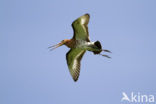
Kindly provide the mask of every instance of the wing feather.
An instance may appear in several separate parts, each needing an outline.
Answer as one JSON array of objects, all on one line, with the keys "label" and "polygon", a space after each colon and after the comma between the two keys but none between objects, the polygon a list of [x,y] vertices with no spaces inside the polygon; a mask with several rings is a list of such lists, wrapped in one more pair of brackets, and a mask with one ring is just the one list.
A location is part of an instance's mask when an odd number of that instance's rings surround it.
[{"label": "wing feather", "polygon": [[89,38],[88,25],[90,16],[88,15],[90,14],[86,14],[82,16],[75,20],[72,24],[73,30],[74,30],[74,34],[73,38],[77,40],[84,40],[89,42],[90,41]]},{"label": "wing feather", "polygon": [[80,73],[80,62],[85,52],[85,50],[78,49],[76,48],[72,48],[74,49],[70,49],[70,50],[66,55],[67,64],[71,75],[74,81],[77,81]]}]

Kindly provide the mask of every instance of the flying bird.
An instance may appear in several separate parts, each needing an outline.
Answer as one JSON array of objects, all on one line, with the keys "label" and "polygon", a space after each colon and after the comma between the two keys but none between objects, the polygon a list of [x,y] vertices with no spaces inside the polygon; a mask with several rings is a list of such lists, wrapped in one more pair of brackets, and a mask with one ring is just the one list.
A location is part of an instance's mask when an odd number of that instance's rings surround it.
[{"label": "flying bird", "polygon": [[73,35],[72,39],[65,39],[63,40],[59,43],[55,45],[48,47],[52,50],[59,47],[63,45],[67,45],[66,46],[71,49],[67,52],[66,57],[68,67],[71,75],[74,81],[77,81],[79,77],[80,71],[80,63],[82,58],[86,51],[90,51],[94,53],[96,56],[96,54],[104,56],[108,58],[111,58],[107,55],[105,55],[101,54],[102,51],[112,53],[108,50],[104,49],[102,49],[101,43],[99,41],[93,42],[91,42],[89,38],[88,25],[90,17],[89,14],[85,14],[77,19],[72,23],[72,27],[74,31],[74,35]]}]

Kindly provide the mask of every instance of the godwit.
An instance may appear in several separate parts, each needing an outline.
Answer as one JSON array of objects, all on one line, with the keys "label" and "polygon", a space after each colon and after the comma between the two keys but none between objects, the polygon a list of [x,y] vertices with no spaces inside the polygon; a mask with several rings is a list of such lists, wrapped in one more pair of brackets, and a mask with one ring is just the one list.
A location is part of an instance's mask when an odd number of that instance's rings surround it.
[{"label": "godwit", "polygon": [[67,39],[63,40],[59,43],[48,48],[52,48],[50,49],[52,50],[60,46],[65,45],[70,48],[69,52],[66,55],[67,64],[71,75],[74,81],[77,81],[79,76],[80,70],[80,62],[82,58],[86,51],[90,51],[94,53],[94,54],[98,54],[104,56],[108,58],[111,58],[107,55],[104,55],[100,54],[102,51],[109,52],[111,51],[102,49],[102,47],[99,41],[93,42],[91,42],[89,38],[88,27],[89,18],[90,18],[89,14],[86,14],[82,16],[75,20],[72,24],[73,29],[74,31],[74,35],[72,39]]}]

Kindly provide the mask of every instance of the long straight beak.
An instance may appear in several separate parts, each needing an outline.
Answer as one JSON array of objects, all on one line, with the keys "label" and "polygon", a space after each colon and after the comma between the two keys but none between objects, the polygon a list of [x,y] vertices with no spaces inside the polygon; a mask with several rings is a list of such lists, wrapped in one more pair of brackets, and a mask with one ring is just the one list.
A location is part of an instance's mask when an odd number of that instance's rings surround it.
[{"label": "long straight beak", "polygon": [[50,50],[51,51],[63,45],[62,41],[61,43],[59,43],[55,45],[48,47]]}]

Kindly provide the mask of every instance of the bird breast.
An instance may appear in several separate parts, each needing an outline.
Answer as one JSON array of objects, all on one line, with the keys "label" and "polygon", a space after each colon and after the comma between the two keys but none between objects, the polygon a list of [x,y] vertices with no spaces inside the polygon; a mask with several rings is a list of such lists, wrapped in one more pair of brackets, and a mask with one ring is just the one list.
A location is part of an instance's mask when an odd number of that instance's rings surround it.
[{"label": "bird breast", "polygon": [[102,49],[99,49],[94,43],[96,42],[89,42],[82,40],[72,40],[68,41],[65,45],[70,48],[78,48],[83,50],[94,51],[92,52],[96,51],[100,51]]},{"label": "bird breast", "polygon": [[95,43],[91,42],[89,42],[82,40],[75,40],[71,39],[71,40],[65,43],[66,46],[70,48],[82,48],[83,49],[88,46]]},{"label": "bird breast", "polygon": [[80,48],[86,50],[90,49],[88,48],[93,48],[94,46],[94,42],[81,41],[78,41],[77,43],[77,47],[75,48]]}]

